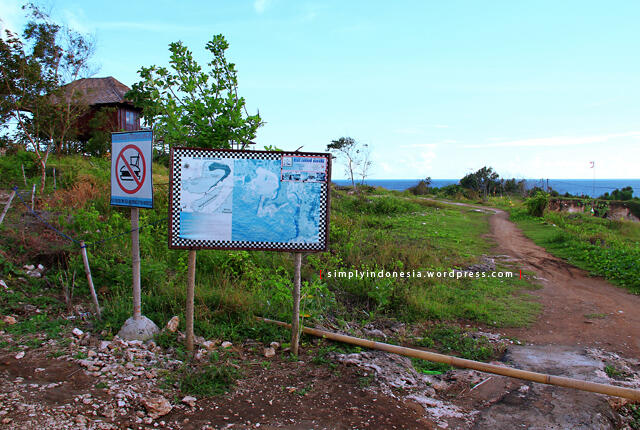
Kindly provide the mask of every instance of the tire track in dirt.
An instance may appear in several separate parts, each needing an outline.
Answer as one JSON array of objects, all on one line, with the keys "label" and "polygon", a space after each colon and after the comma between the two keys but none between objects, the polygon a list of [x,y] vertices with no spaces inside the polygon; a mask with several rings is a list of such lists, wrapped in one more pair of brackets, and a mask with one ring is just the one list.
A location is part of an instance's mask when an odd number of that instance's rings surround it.
[{"label": "tire track in dirt", "polygon": [[[447,201],[443,203],[480,209],[494,214],[489,218],[491,236],[496,243],[496,253],[508,255],[513,258],[517,268],[532,271],[542,284],[542,289],[531,292],[543,306],[542,312],[531,326],[526,328],[509,328],[501,330],[506,334],[528,342],[543,344],[590,346],[608,350],[625,356],[636,357],[640,356],[640,297],[629,293],[624,288],[614,286],[602,278],[590,276],[587,272],[571,265],[559,258],[555,257],[526,237],[518,227],[510,221],[508,212],[493,208]],[[602,318],[585,318],[590,314],[600,314]]]}]

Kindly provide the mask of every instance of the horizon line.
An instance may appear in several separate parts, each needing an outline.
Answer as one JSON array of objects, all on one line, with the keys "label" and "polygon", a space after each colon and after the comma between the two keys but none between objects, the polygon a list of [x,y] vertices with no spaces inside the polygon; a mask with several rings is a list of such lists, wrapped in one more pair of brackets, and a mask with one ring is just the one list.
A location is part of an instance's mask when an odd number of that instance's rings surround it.
[{"label": "horizon line", "polygon": [[[627,180],[640,181],[640,178],[595,178],[597,179],[589,178],[500,178],[503,179],[530,180],[534,180],[538,181],[543,180],[554,180],[558,181],[565,180],[596,181],[623,181]],[[410,181],[416,180],[418,181],[426,179],[424,178],[368,178],[363,181],[372,180],[400,180],[405,181],[412,180]],[[461,178],[458,179],[454,178],[431,178],[431,180],[452,180],[459,181]],[[351,181],[351,178],[333,178],[330,180],[340,180]],[[355,182],[363,182],[359,179],[354,179]]]}]

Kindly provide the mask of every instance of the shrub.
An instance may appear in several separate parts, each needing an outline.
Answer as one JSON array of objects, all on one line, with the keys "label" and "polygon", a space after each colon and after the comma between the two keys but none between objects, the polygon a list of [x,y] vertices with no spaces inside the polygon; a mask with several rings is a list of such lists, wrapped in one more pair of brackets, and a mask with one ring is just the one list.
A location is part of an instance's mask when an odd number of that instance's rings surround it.
[{"label": "shrub", "polygon": [[548,196],[545,192],[537,191],[533,197],[528,198],[525,202],[529,214],[536,217],[542,217],[547,206],[548,202]]},{"label": "shrub", "polygon": [[24,151],[20,151],[12,155],[8,155],[0,157],[0,171],[3,173],[0,176],[0,186],[6,187],[8,188],[16,185],[22,187],[23,183],[22,166],[24,166],[25,175],[28,182],[29,179],[38,175],[38,167],[34,153]]},{"label": "shrub", "polygon": [[429,184],[425,180],[421,180],[417,185],[413,186],[408,189],[413,195],[425,195],[429,194],[430,190]]},{"label": "shrub", "polygon": [[356,197],[347,202],[347,207],[351,212],[374,215],[393,215],[418,211],[422,208],[417,204],[400,198],[389,196],[370,199]]}]

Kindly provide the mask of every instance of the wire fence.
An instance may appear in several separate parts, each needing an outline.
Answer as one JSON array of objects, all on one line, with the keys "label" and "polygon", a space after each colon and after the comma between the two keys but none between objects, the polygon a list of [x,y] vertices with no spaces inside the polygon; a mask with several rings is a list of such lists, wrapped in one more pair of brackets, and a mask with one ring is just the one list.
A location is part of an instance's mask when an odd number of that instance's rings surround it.
[{"label": "wire fence", "polygon": [[132,233],[137,230],[139,231],[168,221],[168,216],[151,223],[110,236],[91,242],[86,242],[79,240],[60,230],[39,215],[36,211],[32,209],[22,196],[20,193],[20,189],[16,185],[13,190],[20,201],[24,206],[29,214],[33,216],[43,224],[44,226],[53,231],[60,236],[76,244],[81,248],[86,248],[90,246],[96,246],[118,238]]},{"label": "wire fence", "polygon": [[[77,239],[62,231],[43,218],[32,208],[22,196],[21,193],[32,193],[34,188],[22,189],[15,185],[12,189],[16,192],[16,195],[27,211],[38,220],[46,227],[62,237],[72,242],[82,248],[100,245],[110,241],[132,233],[137,230],[140,231],[144,229],[158,225],[168,221],[168,216],[148,224],[100,239],[90,242],[86,242]],[[576,186],[582,186],[585,188],[592,188],[594,186],[581,183],[553,180],[554,183],[559,183]],[[153,183],[154,186],[161,187],[171,185],[168,181],[167,183]],[[616,189],[616,187],[596,186],[594,188],[605,189]]]}]

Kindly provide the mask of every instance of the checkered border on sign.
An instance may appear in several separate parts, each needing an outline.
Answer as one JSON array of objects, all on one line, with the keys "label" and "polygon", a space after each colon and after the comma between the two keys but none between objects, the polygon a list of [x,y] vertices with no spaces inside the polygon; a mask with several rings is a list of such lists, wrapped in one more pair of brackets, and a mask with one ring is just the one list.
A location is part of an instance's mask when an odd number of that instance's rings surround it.
[{"label": "checkered border on sign", "polygon": [[[330,154],[257,151],[220,150],[175,147],[171,149],[169,200],[169,248],[178,249],[226,249],[265,250],[289,252],[319,252],[328,250],[329,208],[329,197],[328,186],[330,179],[330,170],[331,158]],[[183,157],[205,157],[231,159],[248,159],[279,160],[285,155],[326,157],[328,168],[327,181],[321,185],[321,194],[319,228],[319,243],[291,243],[269,242],[239,241],[193,240],[179,237],[180,225],[180,206],[181,162]]]}]

